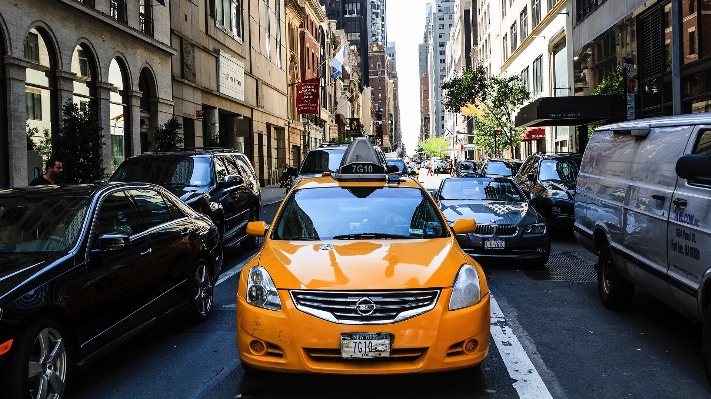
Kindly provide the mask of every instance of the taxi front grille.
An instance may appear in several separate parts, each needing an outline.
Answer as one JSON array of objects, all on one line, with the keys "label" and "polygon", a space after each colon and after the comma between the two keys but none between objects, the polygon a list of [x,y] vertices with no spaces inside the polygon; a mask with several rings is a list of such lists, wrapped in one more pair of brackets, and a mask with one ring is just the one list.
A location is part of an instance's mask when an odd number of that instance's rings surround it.
[{"label": "taxi front grille", "polygon": [[[381,357],[362,359],[346,359],[347,362],[352,363],[359,360],[370,363],[372,362],[407,361],[413,362],[418,360],[425,354],[427,353],[427,348],[392,348],[388,357]],[[342,357],[340,349],[305,348],[304,348],[304,352],[312,359],[318,361],[334,361],[342,359]]]},{"label": "taxi front grille", "polygon": [[433,309],[439,295],[439,290],[378,291],[319,291],[293,290],[289,293],[297,309],[305,313],[339,324],[381,324],[397,322],[425,313]]},{"label": "taxi front grille", "polygon": [[516,225],[508,225],[486,224],[481,225],[477,224],[475,234],[485,236],[491,236],[495,235],[500,236],[513,236],[517,234],[518,229]]}]

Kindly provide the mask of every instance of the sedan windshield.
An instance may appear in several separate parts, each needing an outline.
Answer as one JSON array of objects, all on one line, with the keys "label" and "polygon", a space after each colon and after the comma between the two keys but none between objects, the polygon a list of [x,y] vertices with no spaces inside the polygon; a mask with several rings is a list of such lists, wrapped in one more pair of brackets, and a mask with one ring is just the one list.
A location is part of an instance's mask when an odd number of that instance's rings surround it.
[{"label": "sedan windshield", "polygon": [[488,162],[485,173],[486,175],[509,176],[513,176],[512,165],[507,163],[501,162]]},{"label": "sedan windshield", "polygon": [[337,148],[326,150],[313,150],[309,152],[298,174],[304,174],[321,173],[325,171],[334,171],[338,169],[346,149],[346,147],[341,148]]},{"label": "sedan windshield", "polygon": [[448,230],[429,194],[422,190],[413,188],[365,187],[344,188],[340,187],[329,187],[298,190],[286,199],[281,215],[277,216],[277,221],[271,238],[277,240],[341,240],[407,238],[405,239],[448,237]]},{"label": "sedan windshield", "polygon": [[88,197],[51,197],[44,195],[11,195],[0,197],[0,255],[44,252],[65,252],[74,246],[80,235],[88,207]]},{"label": "sedan windshield", "polygon": [[539,173],[539,179],[542,181],[548,180],[565,181],[575,182],[577,180],[578,170],[578,165],[572,161],[564,160],[545,160],[541,162]]},{"label": "sedan windshield", "polygon": [[203,186],[211,184],[211,176],[210,159],[206,157],[175,156],[167,154],[159,157],[145,156],[131,158],[123,162],[110,179],[113,182],[146,182],[166,186]]},{"label": "sedan windshield", "polygon": [[497,180],[482,178],[449,178],[444,181],[440,190],[439,197],[443,200],[477,200],[494,201],[517,202],[524,202],[525,200],[523,196],[512,182],[505,179]]}]

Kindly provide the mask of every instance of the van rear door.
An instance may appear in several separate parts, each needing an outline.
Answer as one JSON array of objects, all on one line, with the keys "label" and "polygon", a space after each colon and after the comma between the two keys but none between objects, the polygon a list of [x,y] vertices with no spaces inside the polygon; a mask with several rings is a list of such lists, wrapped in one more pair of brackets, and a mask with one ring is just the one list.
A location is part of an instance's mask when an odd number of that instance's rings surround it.
[{"label": "van rear door", "polygon": [[[689,313],[701,319],[700,299],[698,293],[704,275],[711,264],[711,184],[697,181],[679,178],[671,201],[670,218],[668,234],[668,249],[669,279],[670,288],[675,300]],[[698,127],[688,142],[686,153],[711,155],[711,126]]]}]

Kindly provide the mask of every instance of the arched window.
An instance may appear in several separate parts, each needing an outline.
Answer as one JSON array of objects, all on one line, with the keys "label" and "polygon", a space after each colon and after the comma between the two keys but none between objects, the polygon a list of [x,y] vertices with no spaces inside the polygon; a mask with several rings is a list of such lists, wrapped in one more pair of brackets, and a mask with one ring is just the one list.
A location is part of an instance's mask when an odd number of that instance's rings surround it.
[{"label": "arched window", "polygon": [[95,68],[91,52],[78,45],[75,49],[72,58],[71,71],[76,74],[75,80],[73,84],[73,102],[79,105],[80,110],[84,111],[89,101],[95,98],[95,82],[93,78],[95,74]]},{"label": "arched window", "polygon": [[54,85],[54,63],[44,39],[38,30],[33,28],[29,32],[25,39],[24,48],[24,57],[32,65],[26,69],[25,93],[27,125],[31,128],[37,128],[38,134],[32,137],[38,144],[45,129],[52,131],[52,116],[51,91]]},{"label": "arched window", "polygon": [[128,112],[125,87],[126,80],[124,70],[118,59],[114,58],[111,62],[109,69],[109,83],[113,86],[110,95],[110,116],[111,158],[111,170],[114,171],[125,158],[125,125],[127,113]]},{"label": "arched window", "polygon": [[139,90],[142,93],[139,105],[140,111],[140,117],[141,121],[140,126],[140,131],[141,151],[144,152],[150,150],[149,141],[150,122],[153,112],[150,99],[155,96],[153,88],[155,86],[151,83],[152,75],[149,69],[145,68],[141,72],[139,79]]}]

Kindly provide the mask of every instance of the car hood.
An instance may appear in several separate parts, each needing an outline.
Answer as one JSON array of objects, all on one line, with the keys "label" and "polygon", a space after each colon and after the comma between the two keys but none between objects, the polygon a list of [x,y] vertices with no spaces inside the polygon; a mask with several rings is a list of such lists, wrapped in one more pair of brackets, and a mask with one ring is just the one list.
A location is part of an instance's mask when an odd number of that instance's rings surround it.
[{"label": "car hood", "polygon": [[301,241],[281,241],[271,240],[266,243],[259,259],[259,264],[266,267],[278,289],[368,290],[373,289],[410,289],[452,286],[455,276],[463,263],[474,263],[472,259],[465,255],[456,244],[453,237],[439,239],[385,240],[364,240],[350,241],[336,240],[313,243]]},{"label": "car hood", "polygon": [[555,180],[548,180],[542,182],[543,186],[550,190],[558,190],[565,191],[571,193],[575,192],[576,183],[575,181]]},{"label": "car hood", "polygon": [[208,186],[172,186],[162,186],[173,194],[180,198],[184,202],[188,203],[200,197],[208,190]]},{"label": "car hood", "polygon": [[508,224],[515,225],[523,223],[533,223],[537,217],[534,210],[525,202],[520,203],[508,202],[489,201],[443,200],[440,205],[443,213],[448,221],[452,222],[457,219],[474,219],[477,224]]},{"label": "car hood", "polygon": [[64,255],[48,256],[45,254],[39,256],[27,255],[24,254],[20,255],[14,254],[10,255],[0,254],[0,301],[15,288],[19,286],[24,282],[32,278],[32,276],[40,272],[47,266],[61,258]]}]

